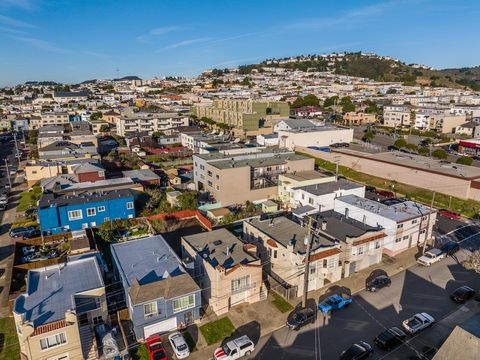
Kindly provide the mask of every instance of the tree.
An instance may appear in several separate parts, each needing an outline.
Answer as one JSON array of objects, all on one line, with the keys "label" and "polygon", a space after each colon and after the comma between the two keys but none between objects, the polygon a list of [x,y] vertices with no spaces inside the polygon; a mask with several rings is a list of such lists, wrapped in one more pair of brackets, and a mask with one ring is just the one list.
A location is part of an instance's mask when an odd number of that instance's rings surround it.
[{"label": "tree", "polygon": [[471,157],[467,156],[460,156],[456,161],[457,165],[458,164],[464,165],[471,166],[473,162],[473,159]]},{"label": "tree", "polygon": [[110,130],[108,125],[105,124],[101,125],[101,126],[99,130],[101,133],[105,133],[109,131]]},{"label": "tree", "polygon": [[101,112],[95,112],[90,115],[90,120],[95,121],[101,119],[103,117],[103,113]]},{"label": "tree", "polygon": [[426,156],[430,154],[430,151],[428,147],[421,147],[418,149],[418,153],[421,155]]},{"label": "tree", "polygon": [[395,141],[394,146],[399,149],[403,148],[407,146],[407,141],[405,139],[401,138]]},{"label": "tree", "polygon": [[476,250],[463,262],[463,266],[467,269],[469,270],[473,270],[478,273],[480,273],[480,250]]},{"label": "tree", "polygon": [[381,114],[381,110],[377,105],[376,103],[370,100],[366,100],[364,104],[368,106],[365,109],[365,113],[374,114]]},{"label": "tree", "polygon": [[179,206],[182,210],[193,210],[197,209],[197,192],[191,191],[193,192],[185,192],[179,195],[177,198]]},{"label": "tree", "polygon": [[342,112],[346,113],[347,112],[351,112],[355,111],[355,105],[353,104],[350,96],[345,96],[340,100],[340,104],[342,107]]},{"label": "tree", "polygon": [[86,105],[84,104],[79,104],[78,106],[78,110],[86,110]]},{"label": "tree", "polygon": [[337,102],[338,104],[339,97],[337,96],[331,96],[333,97],[326,98],[323,103],[323,107],[326,108],[327,108],[334,106]]},{"label": "tree", "polygon": [[116,229],[115,225],[110,221],[102,223],[99,228],[98,235],[106,242],[110,243],[115,241]]},{"label": "tree", "polygon": [[418,152],[418,146],[414,144],[408,144],[404,147],[407,149],[411,151]]},{"label": "tree", "polygon": [[439,159],[443,159],[443,160],[448,158],[448,154],[445,150],[441,149],[437,149],[433,151],[431,155],[432,155],[432,157]]},{"label": "tree", "polygon": [[375,136],[373,132],[371,131],[366,131],[363,136],[362,139],[363,141],[367,142],[371,142],[374,138]]},{"label": "tree", "polygon": [[393,88],[389,88],[386,93],[389,94],[396,94],[397,92],[397,90]]}]

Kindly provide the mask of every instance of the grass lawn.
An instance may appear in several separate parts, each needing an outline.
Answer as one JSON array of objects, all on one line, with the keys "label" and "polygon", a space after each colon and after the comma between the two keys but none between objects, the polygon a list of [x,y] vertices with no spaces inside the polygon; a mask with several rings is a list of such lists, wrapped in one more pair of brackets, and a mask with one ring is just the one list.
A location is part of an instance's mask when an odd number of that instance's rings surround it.
[{"label": "grass lawn", "polygon": [[15,328],[15,324],[13,318],[9,317],[5,318],[0,318],[0,359],[2,360],[19,359],[20,355],[20,350],[17,335]]},{"label": "grass lawn", "polygon": [[235,331],[235,329],[231,321],[228,317],[224,317],[220,319],[206,324],[200,327],[200,330],[207,343],[207,345],[211,345],[231,336]]},{"label": "grass lawn", "polygon": [[134,360],[150,360],[150,356],[147,349],[145,344],[140,344],[137,348],[131,351],[130,350],[130,354]]},{"label": "grass lawn", "polygon": [[19,203],[17,209],[18,212],[25,211],[30,208],[37,207],[37,203],[41,196],[41,187],[39,186],[33,186],[32,191],[25,191],[20,194],[20,198]]},{"label": "grass lawn", "polygon": [[280,312],[285,313],[291,311],[293,308],[293,306],[283,298],[279,295],[273,291],[271,291],[271,293],[273,300],[271,300],[271,302]]},{"label": "grass lawn", "polygon": [[[430,206],[433,194],[433,191],[409,185],[359,172],[344,166],[339,166],[339,174],[351,180],[378,188],[396,192],[397,196],[402,196],[407,198]],[[439,208],[446,208],[462,214],[470,218],[477,217],[480,210],[480,202],[472,200],[466,200],[450,196],[442,193],[436,192],[435,196],[434,207]],[[316,158],[308,154],[298,153],[310,157],[315,158],[315,163],[318,167],[335,173],[335,164],[325,160]]]}]

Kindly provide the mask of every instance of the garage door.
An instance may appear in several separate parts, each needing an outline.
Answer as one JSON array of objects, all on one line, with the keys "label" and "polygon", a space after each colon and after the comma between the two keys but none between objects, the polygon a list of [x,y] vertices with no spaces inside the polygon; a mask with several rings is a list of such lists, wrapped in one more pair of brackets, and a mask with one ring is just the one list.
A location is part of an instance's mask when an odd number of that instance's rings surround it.
[{"label": "garage door", "polygon": [[144,335],[145,339],[149,337],[150,335],[160,333],[166,332],[177,328],[177,321],[176,317],[175,317],[150,325],[144,327]]},{"label": "garage door", "polygon": [[233,306],[244,302],[246,298],[247,291],[243,291],[236,294],[233,294],[230,299],[230,305]]}]

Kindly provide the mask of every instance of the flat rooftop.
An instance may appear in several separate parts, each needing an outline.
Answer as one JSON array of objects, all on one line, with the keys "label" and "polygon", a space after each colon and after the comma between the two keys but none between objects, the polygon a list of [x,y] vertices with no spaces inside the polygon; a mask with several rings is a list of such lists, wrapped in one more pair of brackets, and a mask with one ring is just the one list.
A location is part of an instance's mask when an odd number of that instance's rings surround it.
[{"label": "flat rooftop", "polygon": [[[281,244],[286,248],[289,244],[293,244],[293,252],[297,253],[306,253],[306,246],[304,242],[305,237],[308,235],[308,230],[306,226],[304,227],[293,221],[283,216],[271,219],[261,220],[258,218],[249,219],[247,222],[269,237]],[[323,236],[317,236],[317,241],[313,243],[312,250],[313,251],[321,247],[326,247],[333,246],[334,242]]]},{"label": "flat rooftop", "polygon": [[75,295],[86,291],[104,287],[102,276],[95,256],[82,259],[71,261],[64,263],[33,270],[29,270],[27,278],[27,292],[21,295],[15,300],[14,311],[19,314],[25,314],[25,320],[33,322],[35,327],[44,324],[64,319],[67,310],[76,308]]},{"label": "flat rooftop", "polygon": [[454,177],[468,179],[480,178],[480,168],[473,166],[467,166],[429,158],[419,155],[405,153],[397,151],[377,153],[373,154],[349,149],[334,150],[334,152],[342,153],[388,163],[399,166],[407,167],[429,172],[433,172]]},{"label": "flat rooftop", "polygon": [[360,184],[356,183],[343,179],[338,179],[340,180],[323,183],[298,187],[294,189],[299,189],[316,196],[319,196],[332,193],[336,191],[345,190],[349,190],[361,188],[365,186]]},{"label": "flat rooftop", "polygon": [[231,268],[238,264],[247,264],[258,260],[258,259],[243,249],[244,243],[227,230],[222,228],[222,229],[182,237],[187,243],[214,268],[219,265],[226,269]]},{"label": "flat rooftop", "polygon": [[43,193],[39,201],[39,208],[49,207],[52,205],[61,206],[77,204],[92,203],[122,198],[128,198],[133,197],[132,192],[128,189],[120,189],[118,190],[89,192],[85,192],[80,195],[61,194],[49,193]]},{"label": "flat rooftop", "polygon": [[327,126],[316,126],[304,128],[295,128],[288,130],[278,130],[282,132],[295,133],[308,133],[321,132],[332,131],[349,130],[351,129],[346,128],[342,128],[334,126],[330,126],[326,125]]},{"label": "flat rooftop", "polygon": [[[336,202],[341,202],[363,209],[369,212],[376,213],[380,216],[399,222],[414,218],[421,216],[428,215],[430,212],[430,208],[414,201],[406,201],[391,205],[386,205],[379,202],[354,195],[348,195],[336,198]],[[436,213],[436,210],[432,211]]]},{"label": "flat rooftop", "polygon": [[270,157],[236,160],[227,160],[209,163],[213,166],[219,169],[236,168],[240,168],[248,166],[251,167],[260,167],[280,165],[284,164],[288,161],[293,161],[307,159],[309,158],[305,156],[292,153],[288,153],[286,154],[276,154]]},{"label": "flat rooftop", "polygon": [[323,178],[334,177],[334,175],[322,172],[319,172],[314,170],[311,170],[307,171],[297,172],[285,174],[280,175],[291,180],[300,182],[301,181],[306,181],[318,179]]}]

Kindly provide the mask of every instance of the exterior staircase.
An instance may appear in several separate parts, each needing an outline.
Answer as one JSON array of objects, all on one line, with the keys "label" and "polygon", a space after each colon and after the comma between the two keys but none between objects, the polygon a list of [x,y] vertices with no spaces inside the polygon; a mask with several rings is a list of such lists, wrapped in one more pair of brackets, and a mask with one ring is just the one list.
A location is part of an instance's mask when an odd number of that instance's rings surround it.
[{"label": "exterior staircase", "polygon": [[88,326],[83,326],[79,329],[83,356],[84,360],[94,360],[98,359],[96,339],[95,340],[94,334],[91,328],[87,325]]}]

